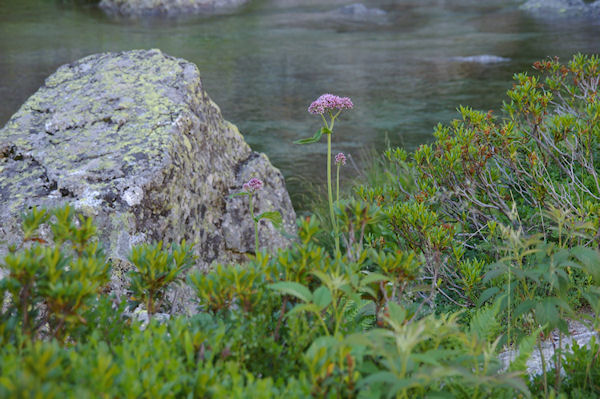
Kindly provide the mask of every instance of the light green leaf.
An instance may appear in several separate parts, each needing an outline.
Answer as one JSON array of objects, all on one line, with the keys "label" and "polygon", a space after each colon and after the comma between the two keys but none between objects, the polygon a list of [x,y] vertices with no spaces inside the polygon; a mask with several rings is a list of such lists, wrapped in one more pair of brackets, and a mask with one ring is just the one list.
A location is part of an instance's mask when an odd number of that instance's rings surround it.
[{"label": "light green leaf", "polygon": [[324,133],[325,133],[324,128],[322,128],[317,131],[313,137],[307,138],[294,141],[295,144],[309,144],[319,142],[323,134]]},{"label": "light green leaf", "polygon": [[297,305],[286,314],[286,317],[289,317],[297,313],[302,312],[306,312],[319,313],[321,309],[313,303],[306,303],[302,304]]},{"label": "light green leaf", "polygon": [[313,301],[319,308],[321,310],[327,307],[331,302],[332,301],[332,297],[330,292],[328,288],[324,286],[321,286],[314,291],[313,296]]},{"label": "light green leaf", "polygon": [[390,281],[390,278],[382,274],[376,273],[370,273],[364,277],[361,281],[361,285],[367,285],[375,282],[386,281]]},{"label": "light green leaf", "polygon": [[310,302],[312,299],[312,295],[309,289],[301,284],[295,282],[285,281],[274,283],[269,285],[269,289],[270,288],[285,294],[291,295],[300,299],[306,302]]},{"label": "light green leaf", "polygon": [[583,266],[586,272],[592,276],[596,282],[600,282],[600,253],[594,249],[578,246],[579,247],[572,248],[571,252],[579,261]]},{"label": "light green leaf", "polygon": [[267,211],[269,212],[264,212],[257,216],[257,220],[266,219],[271,221],[274,227],[278,228],[281,227],[282,223],[282,217],[280,213],[276,211]]},{"label": "light green leaf", "polygon": [[508,371],[512,372],[517,371],[527,371],[527,362],[535,347],[538,338],[540,333],[540,329],[536,329],[532,334],[522,339],[520,343],[519,342],[518,354],[514,360],[510,364]]},{"label": "light green leaf", "polygon": [[251,194],[247,192],[237,192],[239,193],[235,193],[228,196],[228,198],[232,198],[242,196],[248,196]]}]

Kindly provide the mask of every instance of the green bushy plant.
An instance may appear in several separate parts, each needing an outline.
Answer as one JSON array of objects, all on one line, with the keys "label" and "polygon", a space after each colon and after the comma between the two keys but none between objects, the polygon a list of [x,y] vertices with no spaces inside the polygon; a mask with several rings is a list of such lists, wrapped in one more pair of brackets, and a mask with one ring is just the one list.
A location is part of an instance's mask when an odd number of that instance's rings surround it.
[{"label": "green bushy plant", "polygon": [[163,250],[163,243],[159,242],[155,244],[143,244],[133,248],[129,257],[130,262],[136,267],[130,274],[130,289],[133,294],[133,304],[144,303],[150,316],[161,309],[166,292],[170,284],[183,281],[183,273],[193,265],[195,259],[191,252],[192,247],[184,241],[180,244],[172,244]]},{"label": "green bushy plant", "polygon": [[[108,282],[109,266],[95,237],[96,229],[91,219],[78,214],[76,218],[71,207],[67,206],[52,212],[35,209],[23,216],[23,225],[24,237],[20,249],[13,247],[0,266],[9,273],[0,282],[0,293],[4,305],[0,311],[0,319],[3,325],[4,339],[11,343],[26,337],[32,340],[50,336],[62,342],[73,335],[79,326],[88,324],[85,315],[95,301],[98,294]],[[50,238],[41,238],[40,227],[46,222],[52,233]]]}]

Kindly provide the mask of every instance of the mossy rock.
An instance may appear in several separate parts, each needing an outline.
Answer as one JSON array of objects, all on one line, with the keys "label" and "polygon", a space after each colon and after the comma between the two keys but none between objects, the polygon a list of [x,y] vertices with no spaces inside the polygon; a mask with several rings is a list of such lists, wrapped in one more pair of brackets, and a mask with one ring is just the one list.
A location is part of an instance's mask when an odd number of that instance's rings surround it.
[{"label": "mossy rock", "polygon": [[69,202],[81,212],[95,217],[103,244],[111,258],[125,260],[133,244],[160,240],[171,242],[185,239],[194,244],[202,268],[215,261],[225,262],[241,260],[254,248],[253,231],[246,197],[229,198],[252,176],[265,181],[265,188],[257,193],[255,212],[278,211],[283,215],[285,235],[268,223],[260,224],[261,245],[271,250],[289,245],[287,234],[295,234],[295,215],[281,173],[271,165],[266,156],[252,151],[236,127],[223,118],[219,109],[203,89],[199,71],[193,63],[168,56],[157,50],[137,50],[120,53],[96,54],[59,68],[34,95],[27,100],[0,132],[0,256],[6,253],[7,245],[20,241],[19,214],[33,206],[53,208]]}]

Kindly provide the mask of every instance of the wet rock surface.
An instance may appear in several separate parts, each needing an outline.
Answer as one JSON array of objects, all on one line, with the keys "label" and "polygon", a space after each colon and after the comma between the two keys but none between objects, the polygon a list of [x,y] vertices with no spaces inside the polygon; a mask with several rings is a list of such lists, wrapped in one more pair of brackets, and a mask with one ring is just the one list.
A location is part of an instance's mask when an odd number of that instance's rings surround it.
[{"label": "wet rock surface", "polygon": [[527,0],[520,8],[529,12],[535,16],[549,18],[573,17],[578,18],[592,18],[596,19],[600,18],[600,0],[594,1],[594,2],[579,0]]},{"label": "wet rock surface", "polygon": [[508,58],[494,55],[484,54],[482,55],[466,56],[454,57],[453,60],[457,62],[465,63],[484,64],[482,65],[490,64],[494,64],[508,62],[511,60]]},{"label": "wet rock surface", "polygon": [[384,17],[388,14],[384,10],[377,8],[369,8],[361,3],[356,3],[344,6],[343,6],[333,11],[332,14],[342,18],[346,18],[362,20],[367,20],[375,18],[375,19]]},{"label": "wet rock surface", "polygon": [[[283,215],[285,232],[295,233],[295,215],[281,173],[271,165],[266,156],[252,151],[236,127],[222,118],[220,110],[203,89],[198,69],[194,64],[165,55],[158,50],[97,54],[59,68],[34,95],[27,100],[0,132],[0,256],[6,254],[8,244],[21,242],[20,213],[34,206],[52,208],[69,203],[84,214],[93,216],[99,228],[100,238],[108,255],[117,261],[115,281],[126,274],[128,253],[133,244],[155,241],[177,242],[183,239],[195,244],[194,251],[199,257],[198,267],[205,268],[213,261],[226,262],[241,260],[254,244],[247,198],[229,198],[230,194],[241,191],[243,183],[252,176],[262,179],[267,187],[256,194],[255,212],[278,211]],[[272,250],[289,244],[289,238],[265,223],[260,229],[262,247]]]},{"label": "wet rock surface", "polygon": [[190,14],[216,14],[230,11],[247,3],[250,0],[101,0],[100,7],[110,15],[116,15],[130,17],[159,16],[175,17]]}]

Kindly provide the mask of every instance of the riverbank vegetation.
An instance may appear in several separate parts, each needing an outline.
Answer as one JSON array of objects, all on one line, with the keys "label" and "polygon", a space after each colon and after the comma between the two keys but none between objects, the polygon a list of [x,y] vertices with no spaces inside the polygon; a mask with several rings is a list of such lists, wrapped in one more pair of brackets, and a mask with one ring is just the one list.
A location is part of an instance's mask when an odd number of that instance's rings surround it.
[{"label": "riverbank vegetation", "polygon": [[[298,220],[298,241],[288,249],[270,255],[259,251],[244,265],[219,265],[207,272],[186,272],[193,263],[189,245],[147,245],[132,250],[129,296],[118,298],[105,292],[111,269],[97,242],[93,222],[67,208],[53,212],[34,210],[23,219],[24,242],[1,262],[7,274],[1,281],[0,340],[0,397],[216,397],[416,398],[421,397],[483,398],[553,397],[584,398],[600,396],[600,346],[595,342],[571,352],[561,349],[569,334],[568,321],[578,320],[597,332],[600,327],[600,174],[598,144],[600,137],[600,58],[577,55],[566,66],[551,58],[534,64],[534,72],[517,74],[501,113],[482,112],[461,106],[457,120],[435,128],[435,140],[410,153],[400,148],[389,148],[366,175],[370,178],[356,184],[324,211]],[[188,284],[196,296],[198,315],[164,317],[169,311],[165,298],[173,284]],[[528,356],[551,341],[557,355],[544,361],[541,375],[531,379],[525,372]],[[142,303],[151,319],[146,324],[125,311]],[[518,349],[511,364],[501,364],[498,355],[505,348]],[[41,225],[47,226],[49,237],[39,234]],[[343,117],[337,124],[343,136]]]}]

